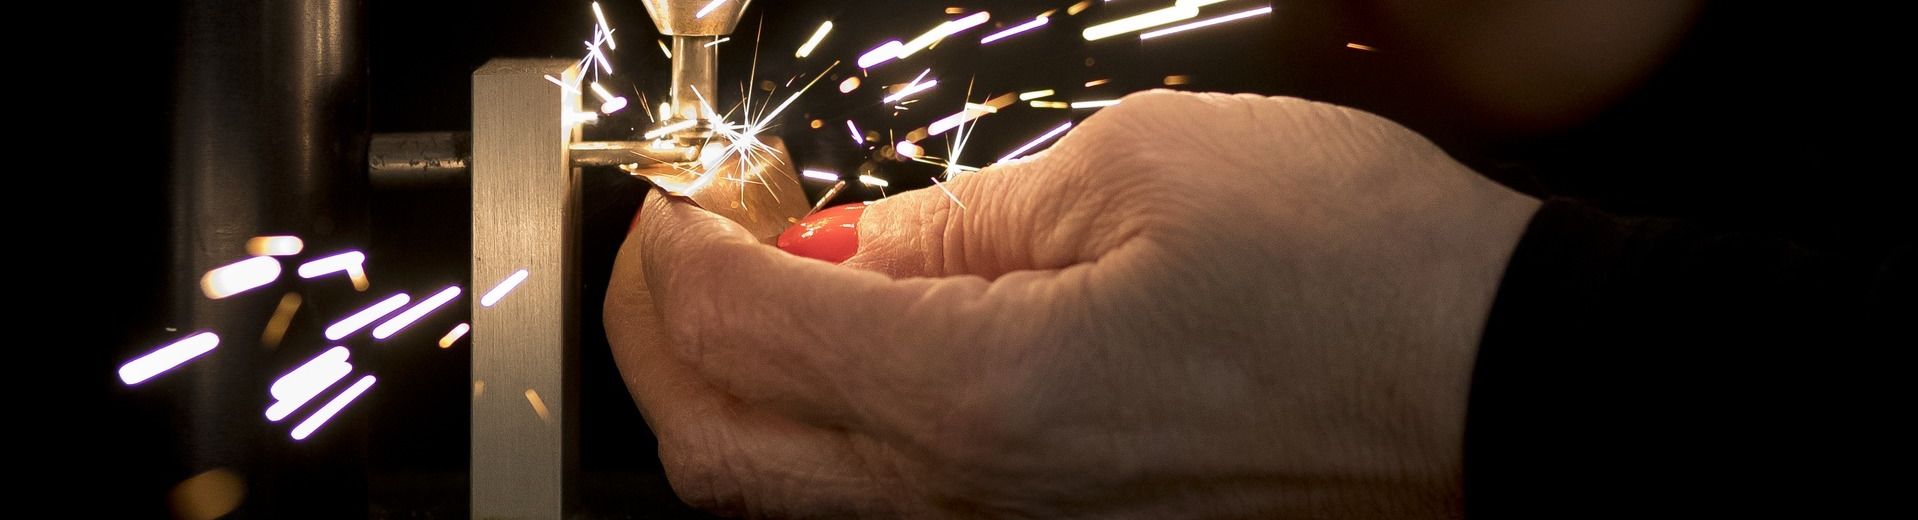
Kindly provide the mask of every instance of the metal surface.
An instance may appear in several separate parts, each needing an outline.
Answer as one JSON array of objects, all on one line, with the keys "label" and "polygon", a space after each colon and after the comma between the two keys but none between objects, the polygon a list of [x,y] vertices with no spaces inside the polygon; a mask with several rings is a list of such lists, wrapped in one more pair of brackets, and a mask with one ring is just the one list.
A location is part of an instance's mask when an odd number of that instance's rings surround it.
[{"label": "metal surface", "polygon": [[[745,9],[751,0],[641,0],[661,34],[679,36],[722,36],[732,33]],[[712,5],[715,1],[720,3],[716,6]]]},{"label": "metal surface", "polygon": [[466,132],[416,132],[377,134],[372,136],[369,147],[368,158],[369,177],[376,186],[391,186],[441,184],[467,180],[471,160],[471,134]]},{"label": "metal surface", "polygon": [[475,297],[472,312],[472,377],[476,388],[472,404],[471,443],[471,513],[473,518],[563,518],[573,510],[577,495],[578,251],[581,194],[579,171],[570,164],[568,145],[578,139],[578,131],[562,121],[579,107],[579,97],[542,78],[550,74],[572,83],[579,73],[570,59],[496,59],[481,67],[473,76],[473,293],[480,296],[520,269],[529,271],[522,284],[492,307],[483,307]]},{"label": "metal surface", "polygon": [[698,122],[694,128],[674,133],[681,139],[701,139],[711,134],[708,121],[716,107],[711,105],[718,102],[716,97],[718,50],[716,45],[709,44],[717,39],[712,36],[674,36],[673,41],[671,104],[673,118],[662,123],[669,124],[675,121],[693,120]]},{"label": "metal surface", "polygon": [[[303,446],[290,443],[283,427],[260,420],[261,400],[267,393],[274,352],[261,348],[246,331],[261,331],[281,293],[277,285],[216,302],[200,295],[199,277],[209,269],[248,257],[243,246],[251,236],[281,234],[301,236],[309,250],[354,247],[363,242],[365,216],[366,63],[361,42],[361,3],[348,0],[196,1],[182,3],[173,105],[170,188],[170,321],[185,331],[210,330],[223,335],[223,345],[174,379],[149,384],[183,397],[174,420],[187,442],[179,452],[181,476],[222,468],[251,477],[246,498],[233,517],[364,516],[364,424],[344,417]],[[342,296],[328,288],[301,288],[309,299],[330,300]],[[282,345],[280,353],[316,345]]]},{"label": "metal surface", "polygon": [[695,161],[697,147],[679,145],[669,142],[643,141],[597,141],[575,143],[570,146],[572,161],[575,166],[615,166],[635,164],[647,166]]},{"label": "metal surface", "polygon": [[[811,205],[800,185],[789,154],[783,142],[775,137],[761,137],[762,141],[773,150],[771,160],[757,160],[749,170],[736,158],[718,162],[710,172],[698,164],[684,165],[665,165],[626,169],[632,174],[643,177],[672,195],[687,198],[702,207],[739,223],[763,242],[770,243],[796,219],[805,216]],[[708,143],[703,153],[703,157],[715,157],[726,146],[723,142]]]}]

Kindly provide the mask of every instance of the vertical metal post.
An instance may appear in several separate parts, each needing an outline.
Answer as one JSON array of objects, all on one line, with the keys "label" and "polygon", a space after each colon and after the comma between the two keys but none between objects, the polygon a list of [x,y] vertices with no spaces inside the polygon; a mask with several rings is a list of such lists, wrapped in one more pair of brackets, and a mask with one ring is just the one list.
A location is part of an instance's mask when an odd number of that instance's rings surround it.
[{"label": "vertical metal post", "polygon": [[[543,78],[548,74],[571,83],[579,72],[570,59],[494,59],[473,75],[472,272],[475,297],[472,312],[472,336],[471,513],[473,518],[562,518],[574,511],[577,472],[578,274],[580,174],[570,163],[568,144],[577,139],[577,131],[565,119],[579,108],[579,96]],[[528,273],[518,287],[490,308],[482,301],[487,292],[522,269]]]}]

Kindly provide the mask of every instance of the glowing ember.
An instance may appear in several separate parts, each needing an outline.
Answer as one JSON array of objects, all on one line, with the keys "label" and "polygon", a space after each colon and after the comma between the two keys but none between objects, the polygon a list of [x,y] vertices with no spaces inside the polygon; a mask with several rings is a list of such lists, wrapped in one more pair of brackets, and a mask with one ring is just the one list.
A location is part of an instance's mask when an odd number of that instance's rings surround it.
[{"label": "glowing ember", "polygon": [[543,421],[550,422],[551,418],[547,408],[537,391],[529,387],[524,394],[529,403],[538,417]]},{"label": "glowing ember", "polygon": [[452,329],[439,340],[439,346],[443,349],[450,347],[467,333],[470,329],[469,323],[460,323]]},{"label": "glowing ember", "polygon": [[248,254],[255,256],[289,256],[298,254],[303,248],[303,242],[300,238],[293,236],[261,236],[252,238],[247,242],[246,247]]},{"label": "glowing ember", "polygon": [[797,49],[794,57],[801,58],[805,58],[822,42],[824,38],[832,29],[833,25],[831,21],[826,21],[816,30],[810,38]]},{"label": "glowing ember", "polygon": [[273,348],[278,346],[303,300],[300,294],[295,292],[290,292],[285,294],[274,312],[262,334],[261,344],[268,348]]},{"label": "glowing ember", "polygon": [[140,383],[211,351],[219,344],[219,337],[211,332],[204,332],[172,343],[124,364],[117,372],[125,385],[132,385]]}]

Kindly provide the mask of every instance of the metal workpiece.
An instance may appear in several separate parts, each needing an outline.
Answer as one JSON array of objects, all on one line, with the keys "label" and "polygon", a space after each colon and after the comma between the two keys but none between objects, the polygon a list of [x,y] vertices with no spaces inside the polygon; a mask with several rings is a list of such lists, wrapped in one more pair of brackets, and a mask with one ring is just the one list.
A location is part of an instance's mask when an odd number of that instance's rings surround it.
[{"label": "metal workpiece", "polygon": [[697,160],[700,147],[695,145],[682,145],[669,141],[591,141],[571,144],[570,149],[573,166],[620,166],[635,165],[642,167],[691,162]]},{"label": "metal workpiece", "polygon": [[733,32],[750,0],[640,0],[661,34],[677,36],[724,36]]},{"label": "metal workpiece", "polygon": [[716,94],[717,85],[718,47],[711,44],[718,38],[713,36],[675,36],[673,40],[672,85],[670,92],[671,118],[663,124],[679,121],[691,120],[696,122],[694,127],[674,133],[677,138],[702,138],[711,134],[709,120],[718,108],[711,105],[718,102]]},{"label": "metal workpiece", "polygon": [[[762,242],[770,243],[795,220],[806,215],[811,206],[800,184],[788,151],[782,140],[768,136],[759,139],[771,150],[771,157],[751,161],[750,165],[735,156],[718,162],[709,171],[701,165],[661,165],[646,167],[626,167],[627,172],[644,178],[670,195],[688,199],[703,208],[739,223]],[[701,157],[720,156],[727,143],[717,141],[706,144]]]},{"label": "metal workpiece", "polygon": [[467,180],[472,157],[471,134],[467,132],[411,132],[375,134],[370,141],[368,155],[368,172],[373,184],[380,187],[441,185],[451,182],[463,182]]},{"label": "metal workpiece", "polygon": [[[578,131],[566,118],[580,107],[579,95],[543,78],[548,74],[573,84],[580,73],[571,59],[494,59],[473,74],[472,251],[472,322],[471,517],[561,519],[571,514],[577,501],[578,389],[580,174],[570,161],[569,145],[578,139]],[[496,301],[484,295],[522,270],[526,273],[516,287]]]}]

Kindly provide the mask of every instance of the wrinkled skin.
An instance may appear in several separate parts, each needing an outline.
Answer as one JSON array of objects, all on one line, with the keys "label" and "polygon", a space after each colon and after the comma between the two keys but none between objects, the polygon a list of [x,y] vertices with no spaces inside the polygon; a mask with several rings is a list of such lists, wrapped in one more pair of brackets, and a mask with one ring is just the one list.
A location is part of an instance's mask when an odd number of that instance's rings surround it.
[{"label": "wrinkled skin", "polygon": [[721,513],[757,516],[987,516],[1078,517],[1296,516],[1374,518],[1456,516],[1460,506],[1461,448],[1467,393],[1476,344],[1507,258],[1538,202],[1483,179],[1422,138],[1384,119],[1352,109],[1288,98],[1148,92],[1095,114],[1045,152],[964,176],[947,185],[969,208],[961,210],[936,189],[896,195],[870,207],[860,225],[861,251],[842,266],[801,258],[757,243],[739,226],[678,200],[650,196],[619,255],[606,307],[607,332],[626,382],[659,440],[659,454],[675,491],[689,503]]}]

